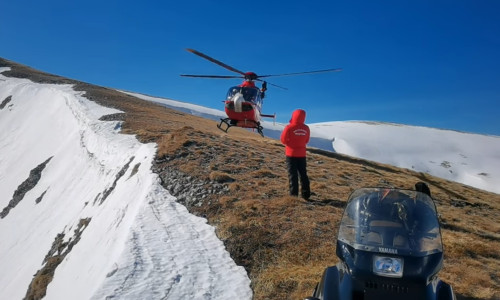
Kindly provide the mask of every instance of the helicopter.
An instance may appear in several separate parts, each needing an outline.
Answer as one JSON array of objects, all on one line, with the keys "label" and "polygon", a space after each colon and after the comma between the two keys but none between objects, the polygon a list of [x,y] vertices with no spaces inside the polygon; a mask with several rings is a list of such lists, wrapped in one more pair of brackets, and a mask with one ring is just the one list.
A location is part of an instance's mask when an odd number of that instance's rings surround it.
[{"label": "helicopter", "polygon": [[[263,137],[263,128],[261,124],[262,117],[269,118],[276,118],[276,114],[262,114],[262,109],[263,101],[268,84],[286,90],[287,88],[262,80],[261,78],[298,75],[329,72],[337,72],[343,70],[339,68],[301,72],[270,75],[258,75],[253,72],[243,72],[209,56],[196,50],[188,48],[186,50],[228,70],[238,74],[239,75],[196,75],[182,74],[179,76],[188,77],[225,79],[242,78],[243,82],[239,85],[230,87],[223,102],[225,103],[225,108],[226,118],[221,118],[217,127],[227,133],[231,126],[254,129]],[[260,89],[255,85],[255,81],[263,82]]]}]

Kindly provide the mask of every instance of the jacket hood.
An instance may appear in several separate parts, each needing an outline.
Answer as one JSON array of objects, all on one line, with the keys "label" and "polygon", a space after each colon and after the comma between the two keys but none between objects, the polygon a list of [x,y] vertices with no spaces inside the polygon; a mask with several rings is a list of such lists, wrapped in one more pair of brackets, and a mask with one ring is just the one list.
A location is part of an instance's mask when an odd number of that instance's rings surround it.
[{"label": "jacket hood", "polygon": [[304,124],[306,115],[306,113],[305,111],[301,109],[297,109],[292,113],[292,117],[290,121],[291,124]]}]

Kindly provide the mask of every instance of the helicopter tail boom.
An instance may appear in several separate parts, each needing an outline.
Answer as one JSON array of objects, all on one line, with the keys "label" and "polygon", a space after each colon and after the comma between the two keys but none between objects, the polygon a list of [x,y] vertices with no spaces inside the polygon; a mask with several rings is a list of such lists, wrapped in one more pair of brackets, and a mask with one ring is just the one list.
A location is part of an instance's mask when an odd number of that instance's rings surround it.
[{"label": "helicopter tail boom", "polygon": [[261,117],[272,118],[276,119],[274,118],[276,118],[276,114],[271,115],[267,114],[261,114]]}]

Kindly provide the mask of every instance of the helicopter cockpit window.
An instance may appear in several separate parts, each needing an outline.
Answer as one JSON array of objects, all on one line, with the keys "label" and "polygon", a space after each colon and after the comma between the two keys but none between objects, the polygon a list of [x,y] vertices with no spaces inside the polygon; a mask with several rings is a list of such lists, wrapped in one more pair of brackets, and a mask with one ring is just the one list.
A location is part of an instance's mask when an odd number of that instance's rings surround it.
[{"label": "helicopter cockpit window", "polygon": [[257,88],[249,87],[243,87],[242,89],[242,93],[245,100],[251,102],[255,102],[257,96],[258,90]]},{"label": "helicopter cockpit window", "polygon": [[237,93],[241,93],[242,94],[245,101],[254,102],[256,102],[259,96],[259,91],[257,88],[249,87],[241,87],[237,86],[235,87],[231,87],[228,91],[226,99],[229,100],[234,97]]},{"label": "helicopter cockpit window", "polygon": [[241,87],[231,87],[228,91],[226,99],[228,100],[230,99],[241,90]]},{"label": "helicopter cockpit window", "polygon": [[357,190],[351,195],[339,228],[339,240],[357,249],[369,251],[393,251],[397,253],[406,253],[414,255],[425,255],[437,252],[442,252],[442,244],[438,220],[434,204],[431,198],[424,194],[414,191],[370,188]]}]

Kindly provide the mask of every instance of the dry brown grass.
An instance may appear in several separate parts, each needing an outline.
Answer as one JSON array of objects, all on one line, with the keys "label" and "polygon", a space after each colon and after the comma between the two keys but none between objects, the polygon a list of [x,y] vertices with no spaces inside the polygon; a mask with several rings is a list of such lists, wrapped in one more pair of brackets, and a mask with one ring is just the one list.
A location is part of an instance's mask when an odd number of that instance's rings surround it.
[{"label": "dry brown grass", "polygon": [[[487,192],[420,173],[314,149],[308,154],[308,168],[312,190],[316,194],[310,202],[287,196],[287,184],[283,148],[277,141],[261,137],[239,128],[233,128],[226,134],[217,129],[214,122],[181,113],[113,91],[79,83],[76,88],[87,91],[87,96],[103,105],[115,107],[127,113],[122,132],[137,135],[142,142],[154,142],[158,144],[158,158],[172,158],[158,163],[159,167],[168,166],[202,179],[230,179],[228,194],[215,196],[200,207],[191,208],[192,213],[205,216],[217,229],[217,233],[236,262],[246,268],[252,281],[255,299],[299,299],[310,295],[324,268],[337,262],[335,254],[335,238],[344,203],[350,193],[357,188],[371,186],[390,186],[412,189],[416,181],[426,181],[430,186],[440,215],[445,253],[445,266],[439,276],[451,283],[458,295],[486,299],[500,299],[500,206],[500,195]],[[43,80],[43,75],[36,74],[36,80]]]},{"label": "dry brown grass", "polygon": [[[500,220],[499,196],[424,174],[350,158],[339,155],[325,155],[321,151],[308,154],[308,168],[312,189],[317,195],[309,202],[287,196],[287,180],[282,146],[272,141],[253,136],[239,129],[231,130],[229,134],[218,132],[214,122],[202,122],[189,116],[184,116],[178,121],[185,124],[177,129],[170,127],[171,135],[176,136],[173,140],[166,135],[158,139],[160,153],[192,153],[167,164],[201,178],[230,178],[230,194],[213,200],[212,204],[192,209],[193,213],[206,216],[211,224],[216,225],[218,234],[237,263],[246,267],[252,282],[255,299],[299,299],[310,295],[325,266],[336,264],[335,247],[335,236],[344,201],[354,189],[366,186],[391,186],[412,189],[415,182],[422,180],[430,183],[443,223],[443,236],[446,252],[445,267],[441,273],[442,277],[452,284],[457,293],[481,299],[494,299],[500,297],[500,259],[498,255],[500,236],[499,226],[492,220]],[[157,119],[170,118],[166,109],[159,109]],[[194,142],[198,147],[185,147]],[[187,131],[185,126],[191,126]]]}]

